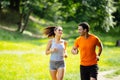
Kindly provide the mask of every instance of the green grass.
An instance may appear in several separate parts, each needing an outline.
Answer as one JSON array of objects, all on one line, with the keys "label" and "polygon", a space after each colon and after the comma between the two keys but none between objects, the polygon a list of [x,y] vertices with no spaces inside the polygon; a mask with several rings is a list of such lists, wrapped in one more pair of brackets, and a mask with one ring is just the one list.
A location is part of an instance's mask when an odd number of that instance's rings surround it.
[{"label": "green grass", "polygon": [[106,76],[104,77],[111,78],[115,77],[119,75],[120,75],[120,69],[117,70],[111,74],[104,75]]},{"label": "green grass", "polygon": [[[11,52],[6,53],[6,52],[1,53],[0,54],[0,78],[3,80],[38,80],[50,80],[49,67],[49,57],[51,57],[44,54],[44,53],[47,41],[47,39],[36,40],[37,43],[40,43],[40,45],[28,42],[8,42],[2,41],[0,42],[1,47],[0,48],[1,52],[2,52],[2,50],[10,51],[10,50],[14,52],[15,51],[17,52],[14,54]],[[120,61],[119,63],[120,58],[120,56],[119,58],[120,52],[119,54],[120,47],[109,47],[105,46],[103,50],[103,52],[100,58],[99,64],[100,70],[101,71],[103,71],[113,69],[120,69]],[[66,72],[64,80],[75,80],[73,79],[79,80],[79,55],[72,55],[70,51],[72,46],[71,47],[73,41],[69,40],[68,43],[69,43],[68,46],[67,50],[68,54],[68,58],[64,60],[66,60],[66,64],[67,68],[66,67]],[[17,51],[24,52],[24,54],[20,53],[18,55]],[[117,73],[115,73],[112,75],[116,74]],[[119,75],[119,73],[117,74],[118,75]],[[45,44],[42,44],[43,43]]]},{"label": "green grass", "polygon": [[1,58],[0,65],[0,78],[3,80],[49,80],[49,76],[50,77],[48,73],[48,58],[49,60],[48,56],[43,55],[39,54],[0,54],[0,60]]},{"label": "green grass", "polygon": [[[51,80],[51,78],[49,72],[49,59],[50,55],[48,56],[44,54],[46,46],[48,39],[38,38],[36,38],[32,36],[30,36],[31,33],[26,32],[26,34],[22,34],[15,32],[8,31],[1,29],[0,30],[0,71],[0,79],[3,80]],[[120,39],[117,34],[113,38],[110,33],[94,32],[97,36],[99,36],[104,46],[102,54],[100,58],[99,65],[99,70],[102,71],[109,70],[113,69],[120,70],[120,47],[115,47],[115,44],[116,40]],[[70,52],[75,38],[79,35],[77,32],[77,30],[74,31],[73,29],[77,29],[76,25],[74,22],[72,22],[67,24],[62,25],[65,29],[64,28],[64,33],[63,38],[65,38],[68,42],[67,53],[68,51],[68,58],[64,60],[66,60],[66,73],[64,79],[65,80],[79,80],[79,54],[77,55],[72,55],[71,52]],[[111,74],[110,76],[116,75],[120,75],[120,74],[117,70],[116,72]],[[42,30],[44,29],[39,29]],[[71,27],[72,26],[74,27]]]},{"label": "green grass", "polygon": [[[49,56],[38,54],[21,54],[23,55],[19,54],[0,54],[1,61],[0,62],[0,78],[3,80],[50,80],[49,69],[49,65],[48,67],[49,61]],[[73,76],[75,79],[75,76],[77,80],[79,79],[78,74],[79,76],[79,68],[77,67],[78,65],[79,64],[75,62],[71,64],[70,65],[71,61],[72,60],[67,60],[66,58],[67,67],[66,71],[65,80],[73,80]],[[73,59],[74,59],[76,58],[71,58]],[[68,57],[70,58],[72,57]]]},{"label": "green grass", "polygon": [[120,58],[119,54],[120,55],[119,51],[120,53],[120,47],[111,47],[113,48],[109,47],[104,47],[102,54],[100,58],[100,60],[99,64],[101,68],[100,68],[102,71],[107,70],[114,69],[118,69],[119,67],[117,66],[120,66],[120,61],[119,63]]},{"label": "green grass", "polygon": [[[51,78],[50,79],[49,68],[49,57],[51,57],[44,54],[44,53],[46,45],[45,43],[48,42],[45,40],[40,40],[40,43],[44,43],[44,45],[33,45],[31,42],[31,44],[27,42],[23,44],[21,43],[18,44],[17,42],[8,42],[7,41],[8,45],[10,44],[10,46],[4,46],[5,45],[5,43],[3,40],[1,43],[1,47],[3,46],[4,49],[1,49],[0,47],[1,51],[3,50],[10,51],[10,50],[14,52],[15,51],[17,52],[13,54],[12,52],[5,53],[5,52],[1,53],[0,52],[0,78],[3,80],[7,80],[5,79],[10,80],[50,80]],[[68,47],[68,53],[69,57],[66,60],[66,67],[67,65],[66,71],[65,80],[73,80],[73,77],[77,79],[78,80],[79,80],[79,56],[75,56],[70,53],[70,51],[71,47]],[[34,52],[30,51],[28,50],[33,50],[34,48]],[[25,46],[22,48],[21,44]],[[18,55],[17,51],[20,51],[19,54]],[[20,53],[21,52],[24,52],[24,54]],[[2,44],[3,42],[4,44]],[[15,46],[16,45],[18,46]],[[30,52],[27,52],[28,51]],[[26,52],[28,53],[25,53]]]}]

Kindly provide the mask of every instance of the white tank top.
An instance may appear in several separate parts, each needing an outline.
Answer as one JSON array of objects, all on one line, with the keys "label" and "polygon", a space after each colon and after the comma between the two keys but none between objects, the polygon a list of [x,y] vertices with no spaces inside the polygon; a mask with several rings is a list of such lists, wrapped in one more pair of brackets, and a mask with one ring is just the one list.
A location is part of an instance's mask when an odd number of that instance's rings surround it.
[{"label": "white tank top", "polygon": [[53,40],[52,38],[52,43],[51,48],[57,48],[57,51],[52,53],[51,54],[50,60],[53,61],[63,61],[64,59],[64,55],[63,57],[65,48],[64,41],[65,40],[61,40],[61,43],[56,43],[54,38]]}]

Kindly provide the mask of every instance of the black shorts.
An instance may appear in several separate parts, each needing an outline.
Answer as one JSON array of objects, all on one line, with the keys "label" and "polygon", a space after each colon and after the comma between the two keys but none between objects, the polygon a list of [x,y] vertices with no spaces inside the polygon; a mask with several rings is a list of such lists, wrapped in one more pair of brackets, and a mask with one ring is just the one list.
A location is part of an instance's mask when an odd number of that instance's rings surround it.
[{"label": "black shorts", "polygon": [[90,80],[90,77],[92,77],[96,79],[97,80],[98,68],[98,66],[96,65],[88,66],[84,66],[80,65],[80,68],[81,80]]}]

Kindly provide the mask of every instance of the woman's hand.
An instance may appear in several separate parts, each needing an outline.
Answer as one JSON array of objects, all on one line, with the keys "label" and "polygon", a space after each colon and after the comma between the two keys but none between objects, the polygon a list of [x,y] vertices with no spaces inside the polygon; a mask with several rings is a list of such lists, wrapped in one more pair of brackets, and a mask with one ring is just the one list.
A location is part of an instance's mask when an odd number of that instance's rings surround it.
[{"label": "woman's hand", "polygon": [[67,58],[68,56],[66,52],[64,55],[64,58]]},{"label": "woman's hand", "polygon": [[51,53],[56,52],[57,52],[58,49],[56,48],[51,48],[50,51]]}]

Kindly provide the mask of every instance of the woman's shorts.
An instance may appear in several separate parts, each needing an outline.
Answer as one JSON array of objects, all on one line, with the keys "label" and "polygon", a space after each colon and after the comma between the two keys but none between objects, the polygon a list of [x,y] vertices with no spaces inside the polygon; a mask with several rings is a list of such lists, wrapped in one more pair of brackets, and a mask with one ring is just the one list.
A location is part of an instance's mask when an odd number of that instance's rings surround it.
[{"label": "woman's shorts", "polygon": [[65,62],[63,61],[50,61],[50,70],[56,70],[60,68],[65,68]]}]

